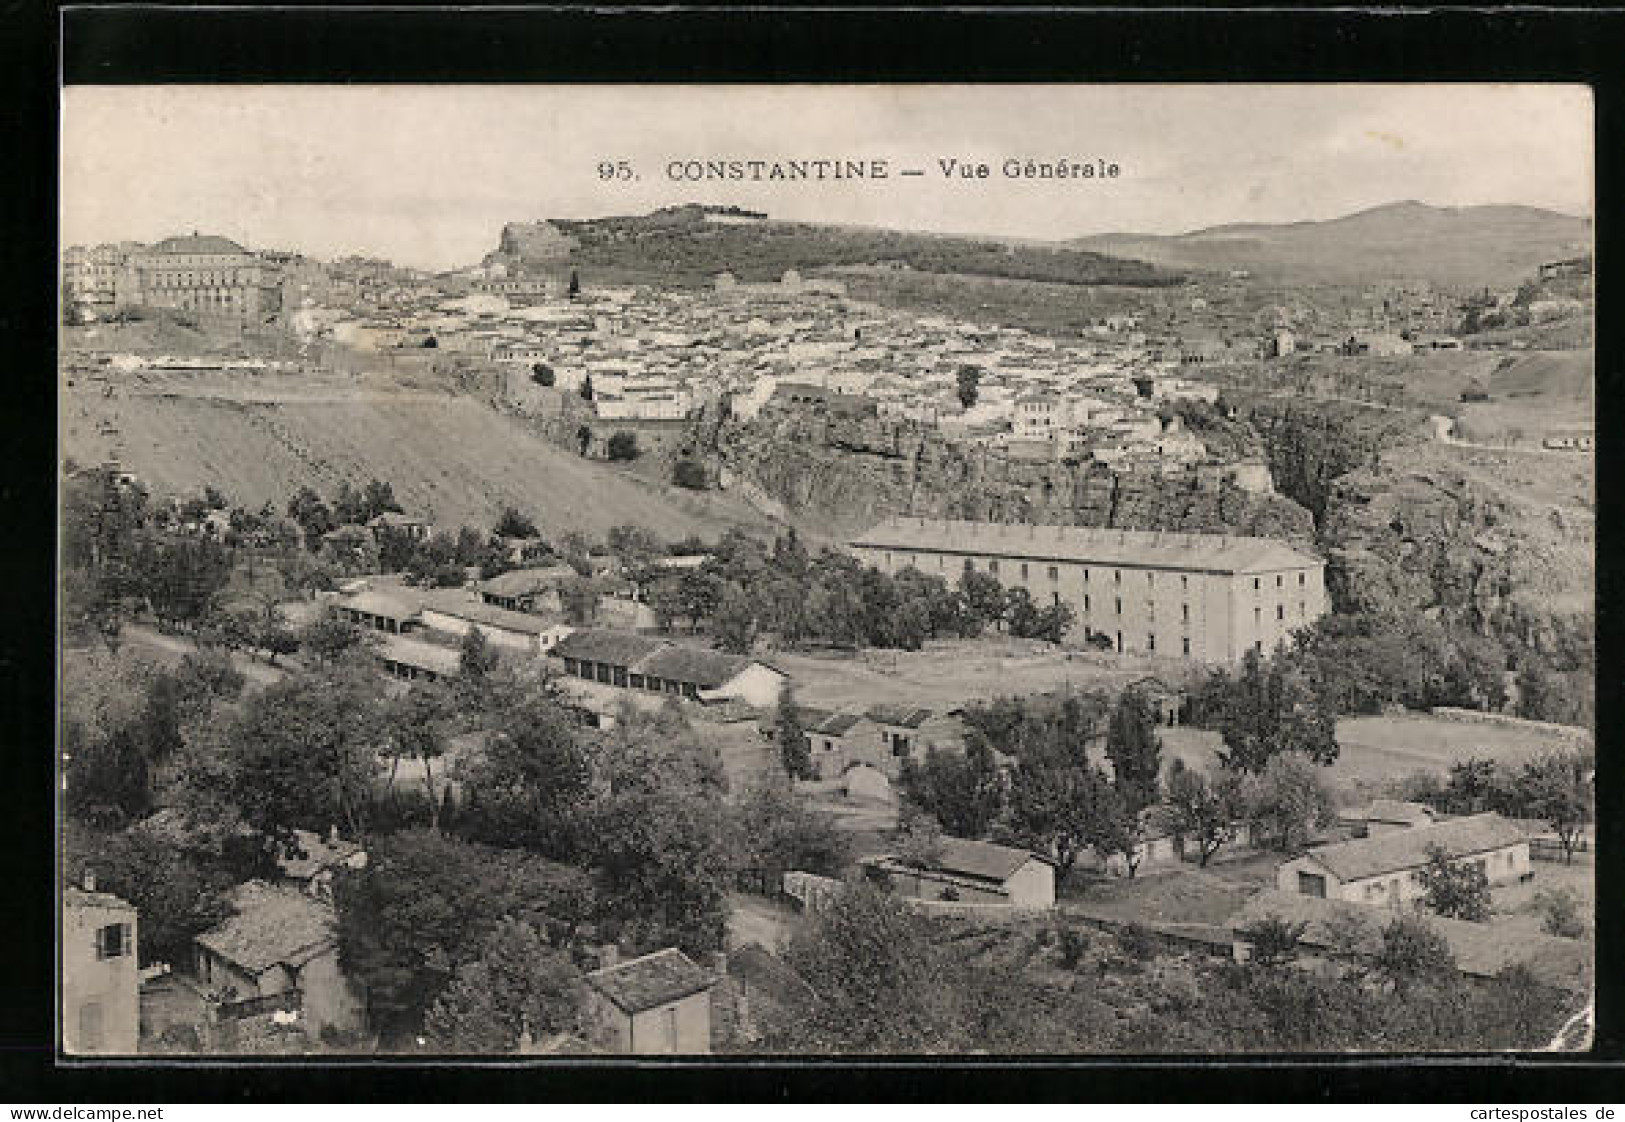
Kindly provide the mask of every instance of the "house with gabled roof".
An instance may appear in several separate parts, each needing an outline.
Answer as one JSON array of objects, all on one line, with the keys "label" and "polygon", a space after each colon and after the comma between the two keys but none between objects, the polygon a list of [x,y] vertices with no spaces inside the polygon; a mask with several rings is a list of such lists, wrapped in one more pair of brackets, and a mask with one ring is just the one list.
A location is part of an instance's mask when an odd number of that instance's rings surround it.
[{"label": "house with gabled roof", "polygon": [[1055,863],[1048,857],[1031,851],[987,842],[943,836],[933,857],[922,863],[909,863],[894,855],[879,855],[862,860],[866,875],[887,885],[893,892],[909,898],[1028,910],[1043,910],[1055,907]]},{"label": "house with gabled roof", "polygon": [[584,1017],[591,1042],[610,1051],[628,1054],[708,1054],[711,1050],[711,991],[719,976],[693,962],[680,949],[668,948],[630,960],[606,965],[586,975],[588,994]]},{"label": "house with gabled roof", "polygon": [[341,1031],[356,1031],[365,1025],[365,1005],[360,991],[345,976],[338,963],[337,917],[331,904],[292,887],[255,880],[238,886],[229,900],[236,912],[228,919],[194,938],[196,980],[213,995],[223,1014],[253,1015],[274,1008],[298,1011],[300,1026],[313,1037],[329,1026]]},{"label": "house with gabled roof", "polygon": [[1278,867],[1276,881],[1279,890],[1300,895],[1369,904],[1402,905],[1426,895],[1421,875],[1436,848],[1443,851],[1452,863],[1474,865],[1484,873],[1491,886],[1530,878],[1530,839],[1522,828],[1496,813],[1488,812],[1429,825],[1397,830],[1318,847]]},{"label": "house with gabled roof", "polygon": [[587,629],[565,636],[549,653],[562,662],[566,674],[578,679],[651,694],[666,694],[694,701],[716,703],[737,699],[763,709],[776,704],[789,676],[766,663],[750,657],[705,649],[639,633],[604,629]]}]

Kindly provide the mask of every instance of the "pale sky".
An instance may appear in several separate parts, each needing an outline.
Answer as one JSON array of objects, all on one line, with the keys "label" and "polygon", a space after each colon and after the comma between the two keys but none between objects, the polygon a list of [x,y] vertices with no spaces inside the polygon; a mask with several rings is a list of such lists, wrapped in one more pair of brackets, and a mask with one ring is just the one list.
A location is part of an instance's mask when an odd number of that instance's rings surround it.
[{"label": "pale sky", "polygon": [[[63,97],[62,242],[149,241],[194,230],[225,235],[254,248],[292,249],[327,259],[355,252],[436,270],[479,262],[506,222],[637,213],[684,202],[735,204],[779,218],[1055,240],[1104,232],[1175,233],[1222,223],[1328,218],[1406,198],[1437,205],[1523,204],[1580,215],[1592,214],[1592,111],[1589,90],[1573,85],[1020,86],[418,86],[69,86]],[[678,183],[665,174],[672,160],[889,159],[893,177],[881,183]],[[1116,161],[1121,177],[1110,181],[1005,181],[998,165],[1010,158]],[[990,162],[992,179],[946,182],[935,161],[947,158]],[[625,158],[642,176],[637,184],[602,183],[596,165]],[[924,178],[897,177],[902,167],[925,167]]]}]

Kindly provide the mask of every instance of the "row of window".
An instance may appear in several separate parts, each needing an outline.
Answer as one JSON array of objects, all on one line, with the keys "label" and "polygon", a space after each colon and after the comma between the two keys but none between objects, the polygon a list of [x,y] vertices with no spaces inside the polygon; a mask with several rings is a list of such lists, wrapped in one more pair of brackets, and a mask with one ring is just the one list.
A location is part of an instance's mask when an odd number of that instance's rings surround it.
[{"label": "row of window", "polygon": [[[1025,561],[1017,564],[1021,580],[1030,580],[1032,566]],[[998,576],[1001,571],[1001,563],[997,558],[986,561],[988,574]],[[1059,566],[1052,564],[1045,566],[1047,578],[1053,582],[1060,579]],[[975,558],[963,558],[963,570],[968,572],[976,570]],[[1153,571],[1145,571],[1147,586],[1155,586],[1157,573]],[[1115,568],[1112,572],[1114,584],[1121,585],[1123,581],[1123,571]],[[1297,582],[1300,587],[1307,587],[1306,571],[1297,573]],[[1179,577],[1181,589],[1189,589],[1189,576],[1181,573]],[[1284,574],[1275,574],[1275,586],[1279,589],[1285,587]],[[1092,570],[1086,567],[1082,571],[1083,583],[1090,583]],[[1262,577],[1253,577],[1253,587],[1255,591],[1262,591]],[[885,556],[888,569],[895,564],[894,554],[888,551]],[[946,557],[939,554],[937,558],[939,571],[946,568]]]},{"label": "row of window", "polygon": [[[1145,649],[1149,653],[1155,653],[1157,649],[1157,638],[1155,632],[1147,632]],[[1185,657],[1190,657],[1192,652],[1192,644],[1189,636],[1181,636],[1181,654]],[[1125,650],[1124,637],[1122,631],[1115,631],[1115,642],[1116,650],[1120,653]],[[1098,632],[1086,626],[1085,631],[1085,637],[1089,638],[1095,635],[1105,635],[1107,632]]]},{"label": "row of window", "polygon": [[693,700],[698,700],[697,684],[627,672],[627,668],[590,661],[565,658],[566,672],[582,679],[621,687],[680,696]]}]

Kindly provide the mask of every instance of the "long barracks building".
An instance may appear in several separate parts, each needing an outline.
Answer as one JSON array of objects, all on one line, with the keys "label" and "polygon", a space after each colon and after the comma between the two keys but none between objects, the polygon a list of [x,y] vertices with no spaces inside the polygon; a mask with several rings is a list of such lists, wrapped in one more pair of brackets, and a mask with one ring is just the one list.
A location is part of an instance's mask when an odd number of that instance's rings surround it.
[{"label": "long barracks building", "polygon": [[1250,648],[1265,653],[1327,612],[1323,560],[1279,540],[1251,537],[941,520],[895,517],[850,542],[851,549],[864,562],[890,574],[908,567],[955,582],[969,570],[990,574],[1007,588],[1025,588],[1038,605],[1066,603],[1076,612],[1074,635],[1107,637],[1118,651],[1182,657],[1209,663],[1234,663]]}]

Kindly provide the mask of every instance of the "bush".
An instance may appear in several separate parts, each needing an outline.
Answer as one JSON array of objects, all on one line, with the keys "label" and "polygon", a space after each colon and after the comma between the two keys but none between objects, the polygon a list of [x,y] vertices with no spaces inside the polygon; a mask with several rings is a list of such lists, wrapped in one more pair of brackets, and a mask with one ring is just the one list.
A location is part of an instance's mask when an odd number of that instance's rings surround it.
[{"label": "bush", "polygon": [[673,482],[678,486],[695,490],[705,490],[708,485],[708,480],[703,466],[698,461],[684,459],[676,462],[673,469]]},{"label": "bush", "polygon": [[1542,918],[1542,927],[1548,934],[1571,938],[1582,938],[1586,933],[1587,929],[1580,913],[1579,901],[1573,893],[1563,889],[1547,889],[1536,894],[1533,901]]},{"label": "bush", "polygon": [[1079,964],[1089,947],[1088,937],[1082,932],[1069,928],[1061,928],[1058,932],[1061,965],[1068,969],[1073,969]]},{"label": "bush", "polygon": [[631,461],[636,459],[641,453],[635,433],[623,430],[619,430],[612,434],[607,445],[607,454],[609,459],[613,461]]},{"label": "bush", "polygon": [[1145,962],[1155,957],[1156,951],[1156,940],[1150,931],[1142,925],[1136,923],[1119,930],[1116,935],[1116,941],[1119,948],[1125,955],[1138,962]]}]

